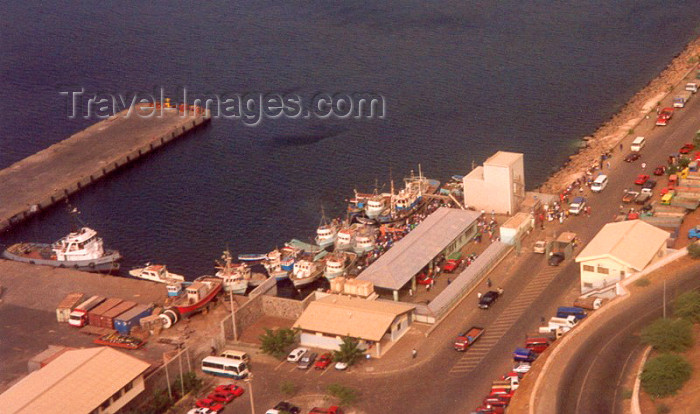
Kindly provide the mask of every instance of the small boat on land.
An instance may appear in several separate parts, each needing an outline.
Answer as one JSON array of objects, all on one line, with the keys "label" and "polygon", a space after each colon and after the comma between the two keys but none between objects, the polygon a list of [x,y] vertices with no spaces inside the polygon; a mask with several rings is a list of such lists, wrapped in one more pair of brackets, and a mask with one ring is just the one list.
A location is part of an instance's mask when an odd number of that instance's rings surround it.
[{"label": "small boat on land", "polygon": [[203,276],[198,278],[189,286],[185,289],[185,293],[176,298],[166,309],[162,314],[166,314],[169,310],[176,313],[181,318],[183,318],[200,311],[204,310],[217,294],[222,291],[223,283],[223,279],[212,276]]},{"label": "small boat on land", "polygon": [[223,253],[221,258],[224,262],[217,261],[215,266],[218,270],[215,276],[221,278],[223,281],[223,291],[235,294],[243,295],[246,293],[248,286],[248,280],[250,277],[250,271],[245,264],[237,264],[233,263],[231,254],[229,250],[225,250]]},{"label": "small boat on land", "polygon": [[141,279],[160,283],[173,284],[185,281],[185,277],[178,274],[170,273],[165,265],[157,264],[147,264],[145,267],[133,269],[128,272],[130,276]]},{"label": "small boat on land", "polygon": [[265,254],[240,254],[237,256],[238,260],[245,261],[260,261],[265,259],[267,255]]},{"label": "small boat on land", "polygon": [[318,279],[323,273],[324,267],[322,261],[314,261],[304,258],[295,262],[294,268],[289,277],[296,289],[312,283]]},{"label": "small boat on land", "polygon": [[102,238],[98,237],[96,231],[88,227],[81,227],[52,244],[36,243],[21,243],[13,244],[2,253],[2,257],[11,260],[32,264],[74,269],[91,272],[111,273],[119,269],[119,261],[122,257],[117,250],[104,250]]},{"label": "small boat on land", "polygon": [[354,265],[358,255],[356,253],[339,251],[328,254],[325,259],[325,266],[324,275],[326,279],[331,280],[336,277],[345,275],[351,266]]}]

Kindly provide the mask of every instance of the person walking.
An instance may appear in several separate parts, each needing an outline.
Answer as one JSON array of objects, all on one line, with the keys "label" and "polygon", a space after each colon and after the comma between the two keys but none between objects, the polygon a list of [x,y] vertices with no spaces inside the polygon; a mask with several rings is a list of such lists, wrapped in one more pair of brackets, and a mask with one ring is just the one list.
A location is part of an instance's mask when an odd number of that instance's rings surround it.
[{"label": "person walking", "polygon": [[643,170],[646,168],[646,163],[644,162],[642,162],[641,166]]},{"label": "person walking", "polygon": [[480,299],[482,296],[481,292],[478,292],[477,294],[477,298]]},{"label": "person walking", "polygon": [[414,347],[412,350],[412,358],[415,359],[417,355],[417,351]]},{"label": "person walking", "polygon": [[619,146],[620,150],[621,152],[623,149],[623,145],[621,142]]}]

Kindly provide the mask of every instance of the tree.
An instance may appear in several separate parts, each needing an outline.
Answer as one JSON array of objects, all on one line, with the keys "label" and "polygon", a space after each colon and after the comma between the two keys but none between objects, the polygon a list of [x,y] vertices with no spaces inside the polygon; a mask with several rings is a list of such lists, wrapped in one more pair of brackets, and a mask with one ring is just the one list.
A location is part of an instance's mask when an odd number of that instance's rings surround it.
[{"label": "tree", "polygon": [[700,244],[696,241],[688,246],[688,253],[692,258],[696,259],[700,258]]},{"label": "tree", "polygon": [[336,351],[333,351],[333,360],[337,362],[344,362],[351,365],[359,358],[363,355],[363,351],[359,347],[359,341],[355,338],[348,336],[342,337],[342,342],[340,345],[340,349]]},{"label": "tree", "polygon": [[662,397],[675,394],[691,376],[692,371],[692,367],[683,356],[673,354],[663,354],[647,361],[641,375],[641,382],[642,386],[647,393],[654,397]]},{"label": "tree", "polygon": [[285,328],[281,328],[274,331],[268,328],[265,328],[265,333],[259,336],[261,343],[261,348],[262,352],[273,356],[281,360],[287,353],[292,345],[296,342],[297,330]]},{"label": "tree", "polygon": [[642,342],[650,345],[660,352],[681,352],[686,350],[691,347],[693,343],[692,330],[692,323],[683,319],[658,319],[642,330],[641,335]]},{"label": "tree", "polygon": [[674,315],[688,320],[694,323],[700,322],[700,292],[696,291],[691,291],[682,294],[676,298],[673,305],[674,311]]}]

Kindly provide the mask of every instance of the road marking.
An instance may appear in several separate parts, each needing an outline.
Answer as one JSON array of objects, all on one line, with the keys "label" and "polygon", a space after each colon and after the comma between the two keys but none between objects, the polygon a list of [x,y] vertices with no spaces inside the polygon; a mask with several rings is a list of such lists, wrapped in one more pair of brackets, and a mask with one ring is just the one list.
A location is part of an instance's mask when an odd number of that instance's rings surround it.
[{"label": "road marking", "polygon": [[287,361],[283,361],[275,367],[274,370],[279,370],[282,366],[283,365],[286,363],[287,363]]}]

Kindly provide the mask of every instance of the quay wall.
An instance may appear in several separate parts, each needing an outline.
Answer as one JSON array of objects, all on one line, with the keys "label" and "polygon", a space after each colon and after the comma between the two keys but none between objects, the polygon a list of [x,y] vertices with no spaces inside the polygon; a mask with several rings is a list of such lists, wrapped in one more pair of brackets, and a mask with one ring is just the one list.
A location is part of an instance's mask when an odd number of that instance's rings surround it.
[{"label": "quay wall", "polygon": [[14,164],[0,172],[0,233],[30,216],[63,200],[116,170],[154,151],[168,143],[210,121],[210,112],[182,116],[177,110],[166,110],[162,117],[145,118],[133,115],[126,117],[128,109],[115,116],[97,123],[74,135]]}]

